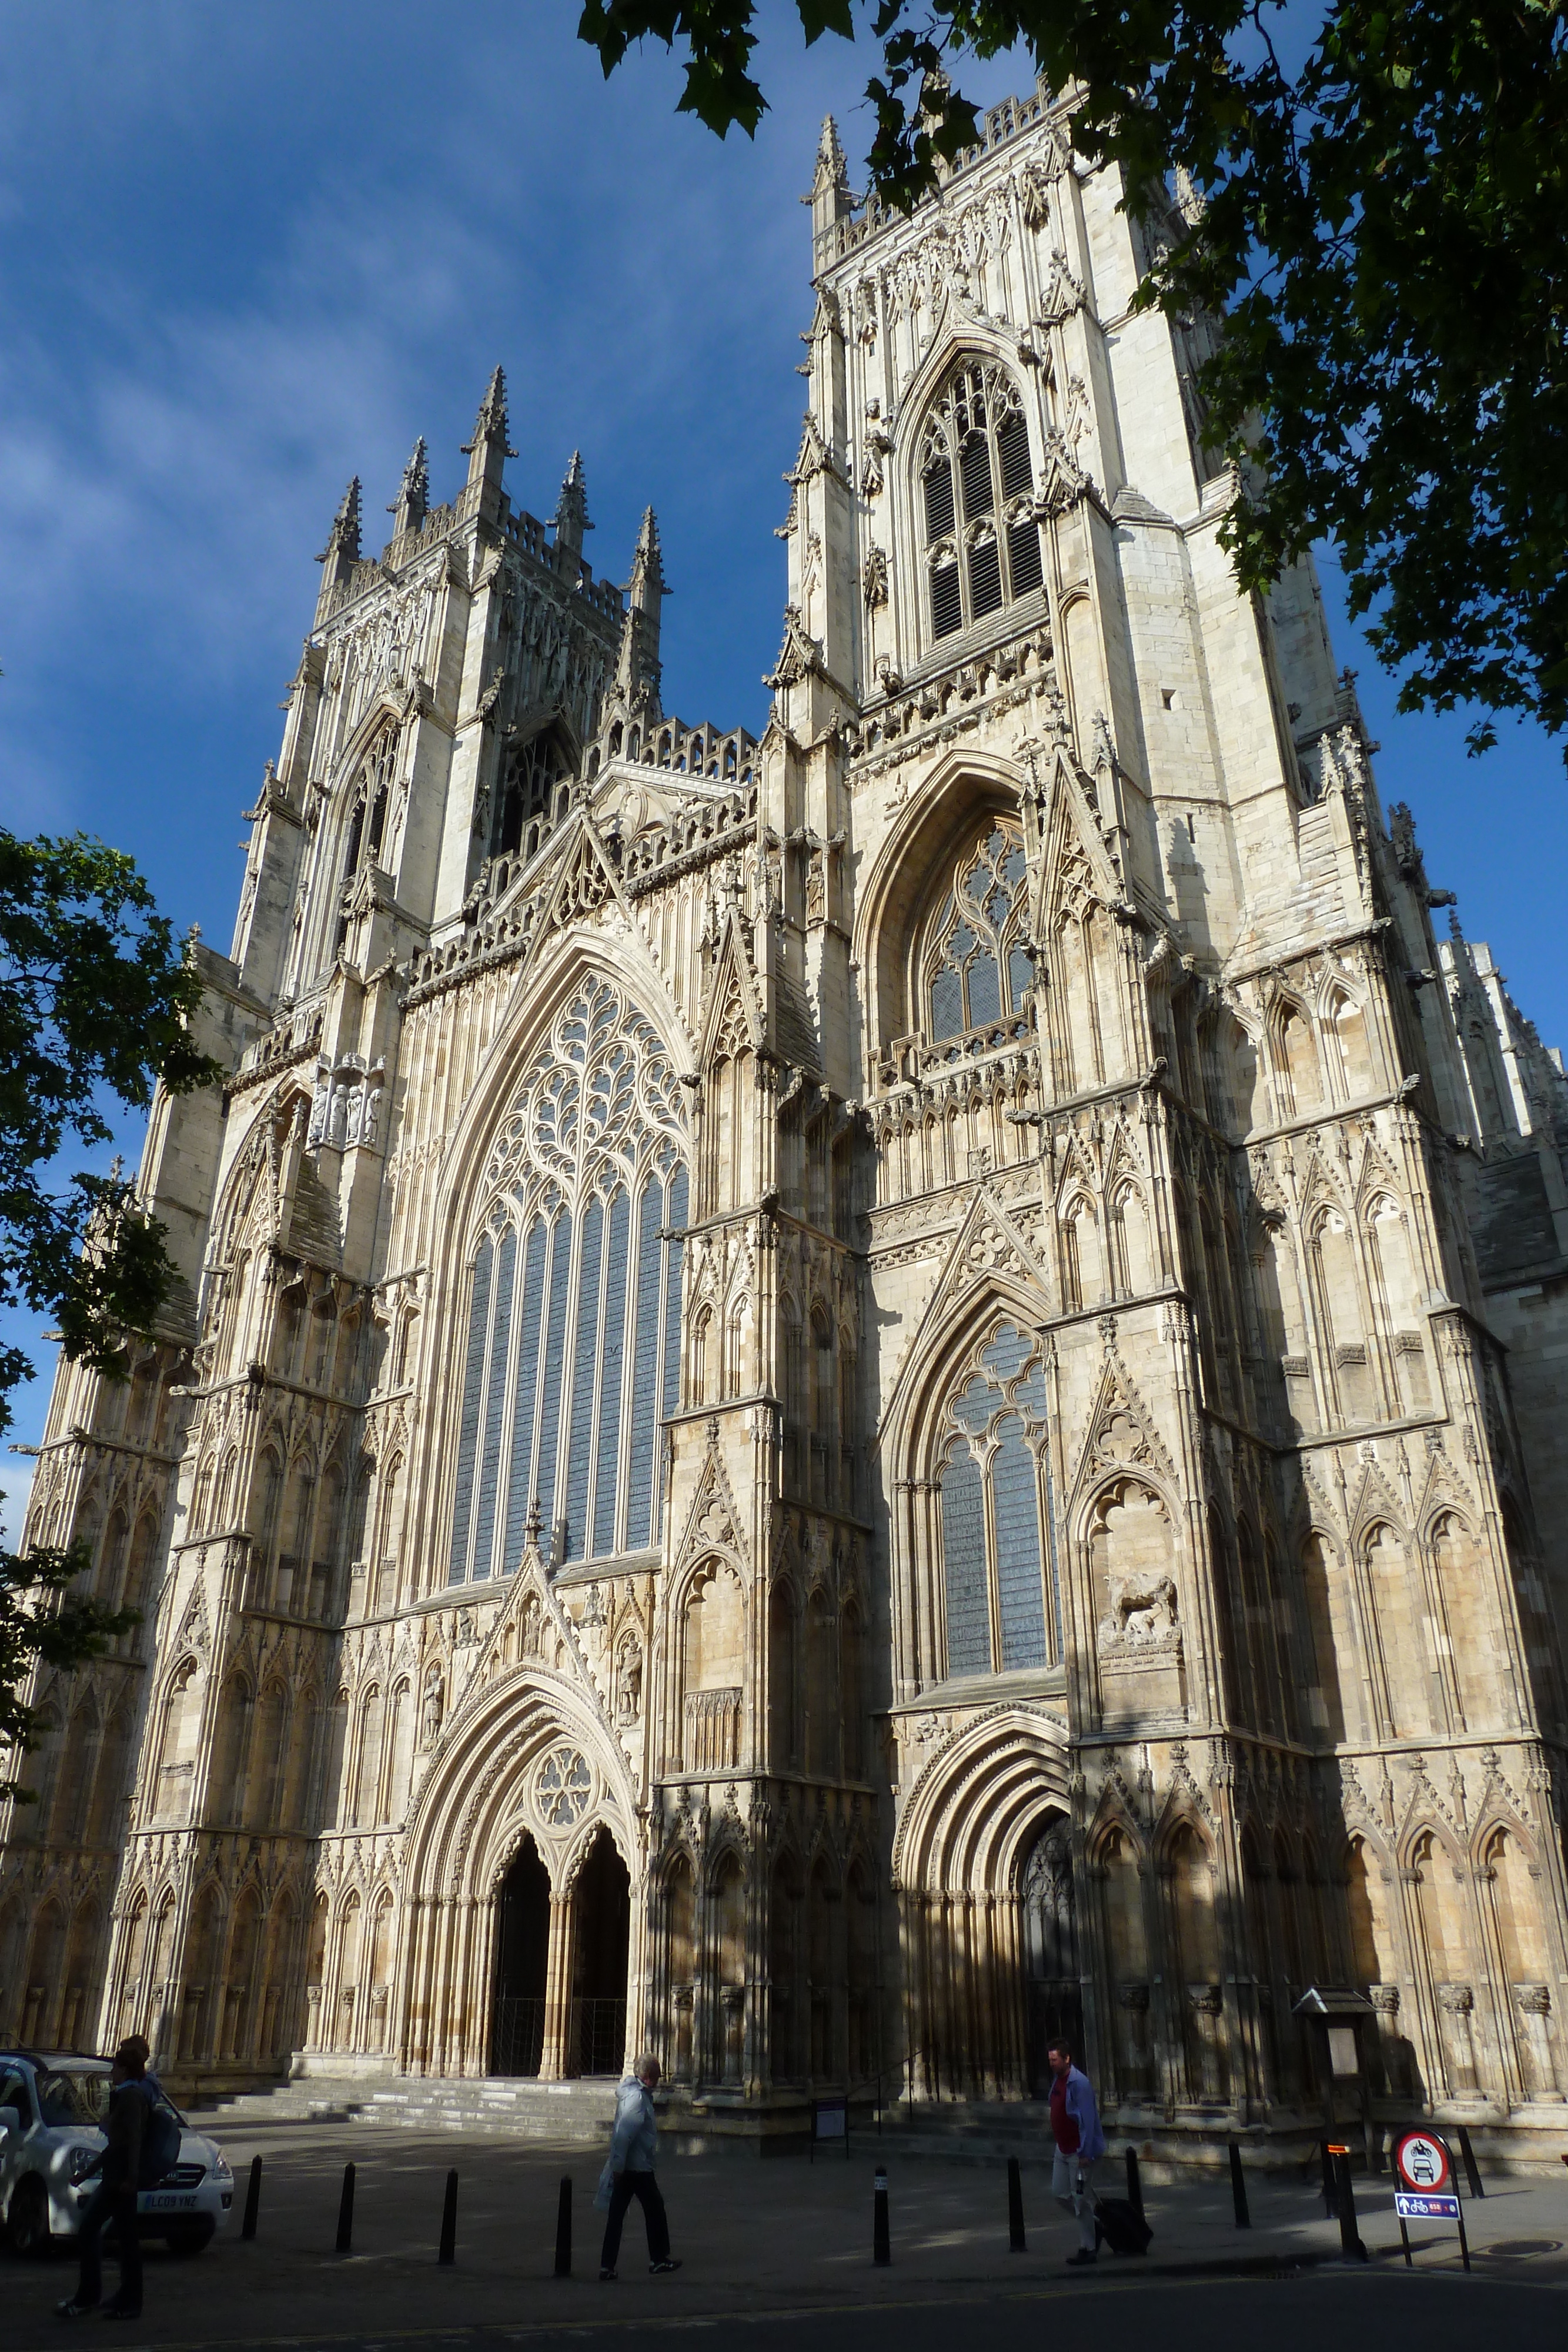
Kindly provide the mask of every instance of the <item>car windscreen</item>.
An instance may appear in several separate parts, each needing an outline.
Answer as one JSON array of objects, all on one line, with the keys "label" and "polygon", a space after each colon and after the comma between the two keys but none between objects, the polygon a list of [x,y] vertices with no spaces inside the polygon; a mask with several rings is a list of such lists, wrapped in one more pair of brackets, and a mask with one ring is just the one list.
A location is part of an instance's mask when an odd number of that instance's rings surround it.
[{"label": "car windscreen", "polygon": [[107,2115],[110,2088],[109,2073],[73,2068],[40,2072],[37,2078],[37,2092],[43,2122],[47,2126],[102,2127]]}]

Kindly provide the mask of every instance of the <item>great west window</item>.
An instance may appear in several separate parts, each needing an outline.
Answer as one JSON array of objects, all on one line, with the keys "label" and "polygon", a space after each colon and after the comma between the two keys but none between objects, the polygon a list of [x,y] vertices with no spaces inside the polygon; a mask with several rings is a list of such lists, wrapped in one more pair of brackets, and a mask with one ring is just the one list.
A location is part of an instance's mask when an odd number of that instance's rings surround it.
[{"label": "great west window", "polygon": [[1040,534],[1033,511],[1033,481],[1027,425],[1017,385],[996,365],[971,362],[951,376],[926,419],[920,448],[920,490],[923,502],[931,633],[936,639],[953,635],[1042,585]]},{"label": "great west window", "polygon": [[531,1504],[539,1503],[544,1549],[560,1559],[598,1558],[653,1544],[660,1534],[659,1421],[677,1402],[683,1234],[687,1219],[687,1174],[674,1077],[652,1025],[605,981],[591,981],[570,1001],[533,1058],[493,1151],[485,1186],[487,1206],[475,1255],[463,1376],[449,1575],[452,1583],[511,1572],[522,1551]]}]

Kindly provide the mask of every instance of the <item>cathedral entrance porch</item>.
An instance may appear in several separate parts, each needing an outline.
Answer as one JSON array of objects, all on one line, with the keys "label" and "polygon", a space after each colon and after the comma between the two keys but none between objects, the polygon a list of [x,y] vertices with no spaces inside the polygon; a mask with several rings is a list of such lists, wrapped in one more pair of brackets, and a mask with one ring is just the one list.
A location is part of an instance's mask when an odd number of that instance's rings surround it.
[{"label": "cathedral entrance porch", "polygon": [[575,2076],[618,2076],[629,2038],[640,2032],[641,1893],[631,1876],[635,1843],[623,1826],[635,1811],[621,1759],[582,1712],[564,1675],[506,1669],[481,1677],[472,1703],[450,1718],[423,1788],[411,1836],[409,1960],[398,1988],[398,2072],[430,2078],[531,2078],[556,2084]]},{"label": "cathedral entrance porch", "polygon": [[490,2070],[495,2075],[515,2077],[620,2076],[625,2049],[631,1904],[630,1876],[609,1832],[601,1828],[593,1836],[568,1892],[554,1895],[549,1873],[532,1837],[526,1837],[502,1882],[496,1902],[495,1940],[496,1966],[490,2039]]}]

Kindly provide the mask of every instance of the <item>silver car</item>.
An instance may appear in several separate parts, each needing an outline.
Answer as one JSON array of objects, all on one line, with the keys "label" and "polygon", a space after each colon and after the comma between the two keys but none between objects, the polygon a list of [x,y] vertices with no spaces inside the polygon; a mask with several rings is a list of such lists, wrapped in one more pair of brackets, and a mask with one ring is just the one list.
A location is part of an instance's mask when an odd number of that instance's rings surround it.
[{"label": "silver car", "polygon": [[[81,2211],[97,2184],[98,2175],[88,2170],[105,2145],[103,2125],[110,2096],[110,2061],[79,2054],[0,2050],[0,2221],[14,2252],[41,2256],[53,2242],[75,2237]],[[138,2192],[140,2235],[163,2238],[175,2254],[198,2253],[225,2222],[233,2202],[233,2175],[222,2151],[213,2140],[187,2127],[183,2116],[180,2161],[156,2187]]]}]

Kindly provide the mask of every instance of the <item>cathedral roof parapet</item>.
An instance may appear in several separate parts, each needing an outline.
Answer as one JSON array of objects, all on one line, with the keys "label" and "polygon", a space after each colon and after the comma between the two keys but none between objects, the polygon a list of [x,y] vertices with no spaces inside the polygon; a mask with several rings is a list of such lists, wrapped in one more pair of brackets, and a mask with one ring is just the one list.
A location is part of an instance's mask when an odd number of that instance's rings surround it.
[{"label": "cathedral roof parapet", "polygon": [[[981,137],[975,145],[959,150],[950,163],[937,161],[938,191],[915,210],[917,215],[944,200],[951,184],[1051,116],[1061,105],[1042,79],[1031,94],[1008,97],[981,117]],[[905,216],[885,206],[873,192],[858,207],[850,196],[846,182],[833,181],[850,201],[841,210],[819,205],[815,258],[820,272],[846,257],[886,228],[899,226]],[[1051,125],[1054,169],[1062,169],[1070,151],[1070,140],[1063,122]],[[817,195],[821,196],[825,166],[819,154]]]}]

